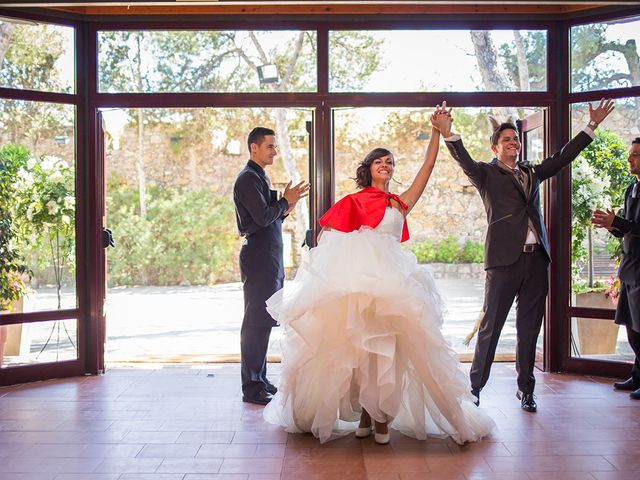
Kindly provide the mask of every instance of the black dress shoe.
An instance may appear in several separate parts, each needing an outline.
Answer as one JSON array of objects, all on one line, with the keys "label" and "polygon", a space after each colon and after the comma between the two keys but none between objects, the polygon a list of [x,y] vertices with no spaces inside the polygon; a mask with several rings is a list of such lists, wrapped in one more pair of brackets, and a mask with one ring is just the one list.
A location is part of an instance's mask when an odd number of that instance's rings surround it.
[{"label": "black dress shoe", "polygon": [[640,400],[640,388],[639,388],[634,391],[630,393],[630,398],[638,400]]},{"label": "black dress shoe", "polygon": [[537,405],[535,401],[533,393],[526,393],[518,391],[516,396],[521,402],[521,408],[526,411],[531,412],[537,412]]},{"label": "black dress shoe", "polygon": [[473,403],[477,406],[479,406],[480,402],[480,390],[476,389],[472,389],[471,392],[471,393],[476,399]]},{"label": "black dress shoe", "polygon": [[265,405],[269,403],[272,399],[272,395],[263,389],[256,395],[251,397],[245,396],[242,397],[243,402],[252,403],[261,405]]},{"label": "black dress shoe", "polygon": [[614,389],[619,390],[628,391],[632,391],[636,390],[640,388],[640,384],[635,383],[632,378],[630,378],[625,381],[621,382],[615,382],[613,385]]},{"label": "black dress shoe", "polygon": [[276,386],[268,382],[267,381],[265,389],[269,394],[274,395],[276,394],[278,390]]}]

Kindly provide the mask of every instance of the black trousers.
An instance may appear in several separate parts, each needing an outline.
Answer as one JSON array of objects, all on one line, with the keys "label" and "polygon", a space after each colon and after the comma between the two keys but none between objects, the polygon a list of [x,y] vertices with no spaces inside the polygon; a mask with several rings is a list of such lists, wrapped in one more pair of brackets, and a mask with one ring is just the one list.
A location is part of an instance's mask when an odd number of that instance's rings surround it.
[{"label": "black trousers", "polygon": [[640,332],[634,331],[628,323],[626,326],[627,333],[627,337],[630,345],[635,355],[635,359],[634,364],[631,371],[631,377],[634,383],[640,385]]},{"label": "black trousers", "polygon": [[622,325],[626,327],[628,341],[635,355],[635,360],[631,372],[631,377],[636,384],[640,384],[640,333],[637,329],[638,317],[639,316],[637,295],[633,295],[639,290],[637,286],[631,287],[623,281],[620,286],[620,293],[616,310],[615,323]]},{"label": "black trousers", "polygon": [[487,383],[500,335],[513,301],[517,298],[516,329],[517,334],[516,353],[516,364],[518,389],[525,393],[533,393],[535,386],[535,379],[533,372],[535,364],[536,344],[543,319],[546,297],[548,290],[548,259],[540,247],[533,252],[521,254],[518,260],[513,265],[491,268],[486,271],[485,296],[483,310],[484,315],[479,328],[475,351],[470,373],[471,387],[480,391]]},{"label": "black trousers", "polygon": [[272,327],[263,327],[243,324],[241,331],[241,368],[242,390],[244,396],[249,397],[254,397],[267,386],[267,363],[266,356]]},{"label": "black trousers", "polygon": [[241,378],[243,395],[247,397],[255,397],[267,384],[267,364],[266,357],[272,327],[277,325],[267,311],[265,301],[277,291],[283,287],[284,275],[282,264],[282,252],[281,243],[268,241],[262,238],[252,239],[248,240],[242,248],[240,254],[240,268],[243,285],[244,303],[244,316],[241,331],[240,345],[241,349]]}]

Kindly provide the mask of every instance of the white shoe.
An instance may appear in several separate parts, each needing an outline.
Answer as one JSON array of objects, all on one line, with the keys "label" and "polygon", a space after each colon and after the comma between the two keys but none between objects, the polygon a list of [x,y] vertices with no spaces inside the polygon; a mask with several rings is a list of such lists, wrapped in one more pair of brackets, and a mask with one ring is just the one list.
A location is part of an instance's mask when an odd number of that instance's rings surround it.
[{"label": "white shoe", "polygon": [[372,425],[368,427],[358,427],[354,435],[358,438],[365,438],[371,435],[373,429],[373,425]]},{"label": "white shoe", "polygon": [[374,429],[374,439],[377,444],[385,445],[389,443],[390,441],[390,434],[389,432],[385,433],[379,433]]},{"label": "white shoe", "polygon": [[390,441],[390,434],[388,433],[384,434],[376,432],[375,431],[374,438],[375,442],[378,444],[385,445],[389,443]]}]

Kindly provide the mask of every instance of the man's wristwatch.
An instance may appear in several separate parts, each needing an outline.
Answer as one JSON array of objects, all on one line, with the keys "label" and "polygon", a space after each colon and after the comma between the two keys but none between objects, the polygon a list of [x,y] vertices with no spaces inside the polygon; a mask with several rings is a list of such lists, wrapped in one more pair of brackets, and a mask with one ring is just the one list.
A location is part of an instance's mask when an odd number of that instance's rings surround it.
[{"label": "man's wristwatch", "polygon": [[589,120],[588,126],[590,129],[595,130],[598,126],[598,125],[595,121],[591,120],[590,122]]}]

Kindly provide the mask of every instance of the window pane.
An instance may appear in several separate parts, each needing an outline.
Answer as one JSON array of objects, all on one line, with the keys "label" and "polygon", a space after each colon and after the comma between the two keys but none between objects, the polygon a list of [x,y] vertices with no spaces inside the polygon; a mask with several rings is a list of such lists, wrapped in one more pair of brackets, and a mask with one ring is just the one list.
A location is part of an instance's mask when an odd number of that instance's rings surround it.
[{"label": "window pane", "polygon": [[73,93],[75,89],[75,75],[74,28],[48,24],[33,25],[0,20],[0,86],[9,88],[66,93]]},{"label": "window pane", "polygon": [[[578,318],[571,318],[571,356],[579,358],[633,362],[635,357],[634,353],[627,340],[626,327],[615,324],[613,320],[608,319]],[[594,306],[599,303],[608,301],[602,293],[596,292],[589,294],[584,294],[586,302]]]},{"label": "window pane", "polygon": [[[115,238],[116,248],[107,250],[108,280],[107,305],[108,361],[162,358],[166,360],[211,359],[211,355],[238,355],[240,346],[238,340],[244,310],[239,268],[239,252],[243,242],[238,233],[233,202],[233,183],[249,158],[246,136],[256,125],[276,129],[279,150],[273,164],[266,169],[274,189],[282,191],[290,179],[309,179],[309,137],[306,126],[313,113],[307,109],[214,109],[210,108],[176,109],[116,109],[103,112],[106,127],[107,223]],[[309,224],[308,201],[305,197],[282,223],[286,278],[292,278],[301,259],[302,246]],[[273,329],[269,354],[278,353],[281,329]]]},{"label": "window pane", "polygon": [[307,92],[316,90],[316,31],[103,31],[98,33],[99,57],[99,91],[108,93],[121,92],[282,92]]},{"label": "window pane", "polygon": [[404,30],[400,31],[330,31],[329,61],[330,65],[330,90],[336,92],[412,92],[429,91],[460,92],[489,91],[545,91],[547,87],[547,33],[541,30],[504,30],[482,31],[458,30]]},{"label": "window pane", "polygon": [[[415,253],[422,268],[432,271],[446,306],[443,334],[463,360],[471,360],[475,346],[475,340],[467,347],[462,342],[472,329],[483,307],[485,276],[484,265],[484,240],[487,227],[485,210],[479,194],[441,142],[441,149],[433,173],[422,197],[408,217],[411,239],[403,245]],[[394,193],[401,193],[408,188],[423,161],[431,132],[428,122],[432,109],[354,108],[334,111],[336,145],[335,150],[336,200],[356,191],[355,177],[357,166],[371,149],[382,146],[392,151],[397,163],[391,188]],[[492,157],[489,139],[488,113],[505,120],[510,113],[521,117],[534,112],[505,109],[466,108],[453,110],[454,131],[461,134],[471,155],[478,161],[489,161]],[[499,360],[513,360],[515,349],[515,304],[503,329],[497,351]]]},{"label": "window pane", "polygon": [[78,358],[77,319],[50,321],[0,326],[0,368],[7,368],[15,366],[73,360]]},{"label": "window pane", "polygon": [[[590,219],[594,209],[613,208],[617,210],[623,205],[624,191],[633,179],[628,170],[628,151],[631,140],[640,134],[637,112],[640,107],[640,98],[616,99],[616,108],[596,131],[596,138],[571,165],[572,179],[572,195],[571,199],[572,213],[572,305],[581,307],[581,294],[594,291],[599,292],[616,292],[617,272],[621,250],[621,240],[608,233],[605,229],[594,228],[591,224]],[[572,130],[574,135],[588,123],[589,116],[587,103],[573,104],[571,110]],[[615,309],[615,303],[611,300],[600,304],[598,308]]]},{"label": "window pane", "polygon": [[76,262],[75,241],[75,106],[30,101],[0,100],[0,161],[4,167],[0,174],[0,209],[6,221],[0,226],[3,230],[0,241],[7,259],[7,269],[1,272],[4,289],[0,298],[11,300],[23,299],[23,311],[28,312],[77,307],[75,269]]},{"label": "window pane", "polygon": [[572,27],[570,36],[571,48],[571,88],[574,92],[636,86],[640,85],[640,71],[638,67],[640,51],[638,47],[640,43],[640,20],[634,20],[625,19],[617,22],[597,23]]}]

